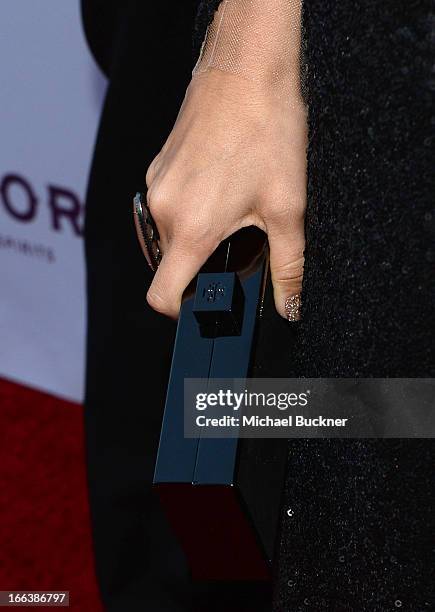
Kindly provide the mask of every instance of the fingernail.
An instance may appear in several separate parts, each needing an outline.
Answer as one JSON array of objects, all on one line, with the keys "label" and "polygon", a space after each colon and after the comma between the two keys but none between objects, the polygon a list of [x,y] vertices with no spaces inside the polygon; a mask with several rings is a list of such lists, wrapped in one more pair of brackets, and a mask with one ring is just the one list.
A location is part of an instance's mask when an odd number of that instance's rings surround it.
[{"label": "fingernail", "polygon": [[287,320],[292,322],[299,321],[301,316],[300,310],[301,308],[301,297],[299,293],[295,295],[289,296],[286,300],[285,305],[285,309]]}]

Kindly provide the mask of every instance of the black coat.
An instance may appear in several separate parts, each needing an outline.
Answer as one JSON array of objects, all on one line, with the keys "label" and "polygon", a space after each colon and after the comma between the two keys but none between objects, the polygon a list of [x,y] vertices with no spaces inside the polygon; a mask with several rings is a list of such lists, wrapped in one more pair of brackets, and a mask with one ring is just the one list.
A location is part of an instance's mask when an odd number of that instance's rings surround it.
[{"label": "black coat", "polygon": [[[304,20],[308,74],[309,131],[305,269],[302,297],[302,321],[288,358],[288,375],[311,377],[433,377],[435,373],[435,246],[434,99],[433,60],[435,53],[433,2],[364,1],[304,0]],[[432,440],[293,440],[289,445],[289,463],[282,519],[281,549],[277,564],[276,611],[317,610],[343,611],[408,609],[416,612],[432,608],[430,567],[433,551],[428,533],[433,531],[434,490],[431,475],[434,455]],[[294,509],[291,518],[286,513],[287,507]],[[205,3],[212,11],[217,2]],[[277,367],[270,365],[270,376]]]}]

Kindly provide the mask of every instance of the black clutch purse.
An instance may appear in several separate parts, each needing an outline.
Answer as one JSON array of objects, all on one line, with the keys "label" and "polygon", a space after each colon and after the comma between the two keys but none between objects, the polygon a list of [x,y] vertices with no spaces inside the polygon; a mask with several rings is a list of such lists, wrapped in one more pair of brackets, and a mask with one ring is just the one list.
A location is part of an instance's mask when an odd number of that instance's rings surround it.
[{"label": "black clutch purse", "polygon": [[286,442],[278,439],[235,439],[185,438],[184,433],[184,378],[246,378],[254,366],[256,346],[262,325],[262,313],[268,274],[268,249],[265,234],[255,228],[246,228],[223,242],[203,267],[200,273],[185,293],[178,323],[153,484],[173,529],[187,557],[193,578],[204,580],[269,580],[280,514],[280,505],[286,459]]}]

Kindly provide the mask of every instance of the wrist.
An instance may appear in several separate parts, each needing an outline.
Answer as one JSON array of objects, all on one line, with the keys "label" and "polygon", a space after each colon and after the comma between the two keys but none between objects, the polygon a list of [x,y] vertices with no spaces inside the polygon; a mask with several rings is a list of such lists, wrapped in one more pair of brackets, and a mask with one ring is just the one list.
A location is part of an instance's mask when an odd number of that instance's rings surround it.
[{"label": "wrist", "polygon": [[258,88],[295,100],[300,94],[300,36],[301,3],[297,1],[279,0],[223,0],[209,28],[202,48],[200,57],[194,69],[194,75],[206,72],[212,68],[238,75],[247,81],[256,84]]},{"label": "wrist", "polygon": [[291,80],[270,80],[266,78],[251,78],[245,73],[241,74],[231,73],[216,67],[209,67],[205,70],[193,72],[191,83],[188,88],[188,95],[197,97],[197,103],[204,104],[206,99],[209,103],[226,101],[230,105],[237,106],[241,109],[257,108],[261,113],[269,106],[281,106],[283,110],[287,108],[297,110],[306,115],[306,106],[301,93],[299,83]]}]

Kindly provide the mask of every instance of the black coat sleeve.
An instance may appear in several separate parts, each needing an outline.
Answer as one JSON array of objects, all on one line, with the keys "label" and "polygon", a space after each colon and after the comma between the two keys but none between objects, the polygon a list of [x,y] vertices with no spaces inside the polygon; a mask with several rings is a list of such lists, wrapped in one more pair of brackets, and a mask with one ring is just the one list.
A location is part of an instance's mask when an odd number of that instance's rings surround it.
[{"label": "black coat sleeve", "polygon": [[110,71],[115,40],[122,16],[121,4],[113,0],[81,0],[81,12],[84,34],[90,50],[96,61],[103,72],[109,77]]}]

